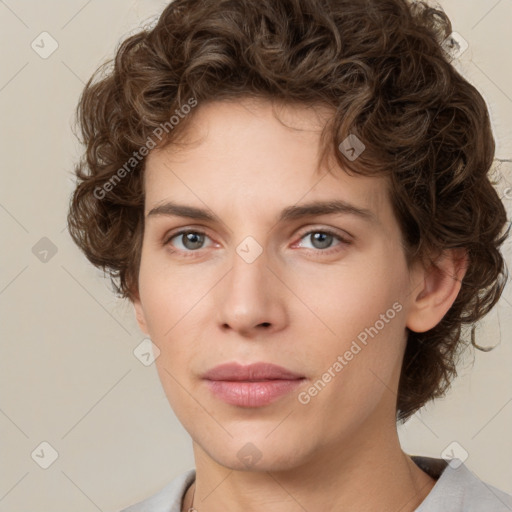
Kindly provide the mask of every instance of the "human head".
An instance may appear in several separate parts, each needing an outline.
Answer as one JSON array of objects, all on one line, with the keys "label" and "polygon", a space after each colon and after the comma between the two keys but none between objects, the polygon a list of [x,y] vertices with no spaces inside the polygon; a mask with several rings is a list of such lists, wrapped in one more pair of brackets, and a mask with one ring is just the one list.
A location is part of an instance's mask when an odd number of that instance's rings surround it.
[{"label": "human head", "polygon": [[[455,372],[456,355],[466,341],[461,330],[486,314],[498,300],[505,281],[503,260],[498,250],[506,220],[505,211],[488,177],[494,154],[494,145],[487,108],[481,96],[450,64],[440,45],[452,30],[445,14],[420,2],[409,4],[405,0],[345,1],[291,0],[258,2],[210,0],[199,2],[176,0],[167,7],[155,27],[129,37],[119,48],[112,67],[101,70],[86,86],[79,107],[79,120],[87,153],[77,168],[79,183],[73,197],[69,218],[70,233],[92,263],[111,273],[122,295],[133,300],[137,297],[143,230],[145,148],[179,145],[186,140],[187,129],[202,106],[214,100],[260,98],[288,104],[325,107],[332,112],[322,131],[322,161],[331,155],[348,174],[386,177],[392,207],[402,233],[403,248],[409,265],[419,261],[426,265],[445,249],[465,248],[469,259],[461,289],[451,308],[436,326],[424,332],[409,331],[398,392],[397,417],[404,420],[428,401],[443,394]],[[365,149],[353,162],[336,148],[351,133],[364,143]]]}]

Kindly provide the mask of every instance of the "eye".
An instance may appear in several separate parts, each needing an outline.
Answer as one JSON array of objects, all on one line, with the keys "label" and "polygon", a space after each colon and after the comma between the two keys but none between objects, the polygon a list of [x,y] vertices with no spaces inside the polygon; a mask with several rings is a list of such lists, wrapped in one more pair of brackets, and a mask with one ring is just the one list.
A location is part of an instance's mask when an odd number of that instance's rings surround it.
[{"label": "eye", "polygon": [[[306,247],[326,252],[327,249],[335,248],[339,245],[349,244],[349,241],[342,237],[340,235],[329,230],[321,229],[323,230],[318,229],[314,230],[311,230],[305,233],[301,236],[301,240],[307,240],[309,239],[311,243],[311,247]],[[299,245],[303,247],[302,243]]]},{"label": "eye", "polygon": [[[182,230],[182,231],[175,233],[166,240],[165,245],[169,244],[181,251],[188,252],[192,252],[204,248],[205,239],[209,238],[205,233],[200,231],[194,230]],[[173,242],[174,239],[177,242]]]}]

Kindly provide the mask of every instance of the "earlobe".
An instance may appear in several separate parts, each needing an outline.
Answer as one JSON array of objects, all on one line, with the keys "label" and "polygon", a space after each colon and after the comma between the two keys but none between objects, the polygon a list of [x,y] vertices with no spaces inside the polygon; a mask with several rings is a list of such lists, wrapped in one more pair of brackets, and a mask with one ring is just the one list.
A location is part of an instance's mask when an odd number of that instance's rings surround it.
[{"label": "earlobe", "polygon": [[412,332],[424,332],[433,328],[441,321],[456,299],[461,287],[463,278],[466,272],[468,263],[468,257],[465,249],[447,249],[435,261],[430,268],[422,270],[420,278],[421,286],[412,290],[412,298],[407,319],[406,325]]},{"label": "earlobe", "polygon": [[149,335],[146,321],[140,298],[137,297],[132,300],[132,302],[134,309],[136,319],[140,329],[144,334]]}]

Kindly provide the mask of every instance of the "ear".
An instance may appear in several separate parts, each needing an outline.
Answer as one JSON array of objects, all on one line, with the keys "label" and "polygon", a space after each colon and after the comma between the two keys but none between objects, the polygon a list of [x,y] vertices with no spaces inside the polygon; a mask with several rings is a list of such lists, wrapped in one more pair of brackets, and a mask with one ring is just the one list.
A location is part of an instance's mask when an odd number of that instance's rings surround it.
[{"label": "ear", "polygon": [[140,298],[137,294],[132,300],[132,302],[137,322],[141,331],[145,334],[149,336],[149,333],[147,328],[147,324],[144,313]]},{"label": "ear", "polygon": [[467,250],[458,248],[445,250],[435,261],[429,269],[422,268],[415,274],[413,284],[414,288],[412,292],[413,296],[407,318],[406,326],[413,332],[424,332],[436,326],[446,314],[454,302],[460,290],[462,281],[467,269],[468,261]]}]

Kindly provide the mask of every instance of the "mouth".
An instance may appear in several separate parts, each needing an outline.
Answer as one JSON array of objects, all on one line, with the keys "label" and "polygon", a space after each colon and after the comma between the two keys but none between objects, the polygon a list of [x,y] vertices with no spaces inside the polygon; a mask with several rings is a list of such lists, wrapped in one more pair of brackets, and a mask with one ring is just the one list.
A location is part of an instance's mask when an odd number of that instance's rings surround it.
[{"label": "mouth", "polygon": [[228,404],[243,407],[260,407],[274,402],[296,389],[305,380],[304,376],[282,367],[271,363],[257,363],[244,366],[237,363],[227,363],[215,367],[207,372],[202,376],[208,388],[214,396]]}]

